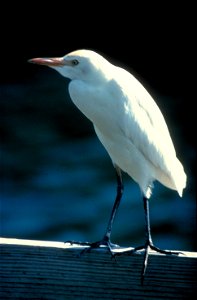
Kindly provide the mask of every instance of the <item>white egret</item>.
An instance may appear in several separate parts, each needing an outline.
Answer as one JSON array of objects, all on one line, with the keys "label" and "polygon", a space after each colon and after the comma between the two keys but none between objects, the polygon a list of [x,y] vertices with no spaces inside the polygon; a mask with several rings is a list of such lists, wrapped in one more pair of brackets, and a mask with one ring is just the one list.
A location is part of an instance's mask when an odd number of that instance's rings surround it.
[{"label": "white egret", "polygon": [[36,64],[49,66],[57,71],[63,76],[71,80],[68,87],[70,96],[73,102],[92,123],[98,137],[110,156],[116,171],[117,179],[117,194],[105,235],[101,241],[93,243],[83,243],[93,248],[105,245],[110,249],[116,246],[111,243],[110,239],[113,221],[119,205],[123,191],[123,187],[121,171],[128,173],[134,181],[138,183],[143,195],[144,206],[146,225],[146,240],[145,245],[135,248],[134,251],[145,249],[145,252],[142,273],[142,283],[145,274],[147,263],[149,250],[150,248],[161,253],[168,254],[178,254],[175,252],[162,250],[154,246],[152,241],[150,228],[149,211],[149,200],[151,193],[153,183],[156,179],[165,186],[169,188],[177,191],[181,198],[182,192],[186,185],[186,176],[182,165],[178,159],[164,118],[156,103],[147,91],[137,79],[127,71],[112,64],[102,56],[93,51],[87,50],[77,50],[59,58],[34,58],[28,61]]}]

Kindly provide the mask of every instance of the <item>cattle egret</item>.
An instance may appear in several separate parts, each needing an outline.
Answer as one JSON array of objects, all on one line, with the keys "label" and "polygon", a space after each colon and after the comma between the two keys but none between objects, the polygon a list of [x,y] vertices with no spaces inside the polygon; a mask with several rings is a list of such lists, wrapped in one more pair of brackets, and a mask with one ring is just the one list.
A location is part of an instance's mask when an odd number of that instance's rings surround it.
[{"label": "cattle egret", "polygon": [[133,180],[138,183],[143,195],[144,208],[145,214],[146,241],[144,245],[136,248],[132,251],[144,250],[144,256],[142,272],[142,283],[146,270],[149,250],[152,249],[158,252],[166,254],[179,254],[176,252],[162,250],[154,246],[151,236],[149,214],[149,201],[153,184],[156,179],[165,186],[173,190],[177,191],[180,197],[186,185],[186,175],[182,165],[178,159],[166,123],[162,114],[156,103],[147,91],[137,79],[127,71],[112,64],[102,56],[93,51],[87,50],[77,50],[59,58],[33,58],[28,61],[32,63],[49,66],[57,71],[63,76],[71,80],[68,87],[70,96],[73,102],[92,123],[99,139],[107,151],[115,168],[117,177],[117,194],[105,235],[101,241],[93,243],[83,243],[90,246],[89,249],[101,246],[107,246],[109,250],[117,246],[111,243],[110,239],[113,221],[121,200],[123,189],[121,171],[128,173]]}]

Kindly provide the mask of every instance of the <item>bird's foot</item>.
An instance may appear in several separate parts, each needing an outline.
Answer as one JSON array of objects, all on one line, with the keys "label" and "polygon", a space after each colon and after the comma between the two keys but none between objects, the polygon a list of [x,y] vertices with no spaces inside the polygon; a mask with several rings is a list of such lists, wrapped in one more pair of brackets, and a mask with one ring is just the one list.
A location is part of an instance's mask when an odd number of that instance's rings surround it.
[{"label": "bird's foot", "polygon": [[167,250],[163,250],[153,245],[152,241],[147,241],[145,245],[141,246],[139,246],[131,250],[126,251],[122,252],[119,252],[115,253],[115,256],[118,256],[130,253],[130,254],[134,254],[139,252],[144,251],[143,265],[141,273],[141,285],[143,285],[144,281],[144,279],[147,267],[149,253],[150,251],[150,249],[156,251],[156,252],[168,255],[178,255],[182,253],[180,252],[173,251]]},{"label": "bird's foot", "polygon": [[68,241],[65,243],[75,244],[81,246],[88,246],[81,251],[80,255],[90,252],[92,249],[103,248],[101,247],[106,247],[109,252],[110,253],[112,258],[115,258],[115,252],[114,254],[113,249],[119,248],[120,246],[116,244],[111,243],[110,239],[108,237],[104,237],[101,241],[93,242],[82,242]]},{"label": "bird's foot", "polygon": [[146,253],[146,251],[151,249],[156,252],[168,255],[178,255],[182,252],[168,250],[164,250],[157,247],[153,245],[153,243],[148,241],[145,245],[141,246],[139,246],[135,248],[132,250],[131,251],[135,253],[136,252],[144,250]]},{"label": "bird's foot", "polygon": [[152,241],[147,241],[145,245],[144,246],[140,246],[135,248],[134,251],[135,252],[142,250],[146,251],[144,253],[143,265],[141,273],[141,285],[143,285],[148,262],[148,258],[150,249],[162,254],[171,255],[178,255],[181,253],[179,252],[167,250],[164,250],[157,247],[153,245]]}]

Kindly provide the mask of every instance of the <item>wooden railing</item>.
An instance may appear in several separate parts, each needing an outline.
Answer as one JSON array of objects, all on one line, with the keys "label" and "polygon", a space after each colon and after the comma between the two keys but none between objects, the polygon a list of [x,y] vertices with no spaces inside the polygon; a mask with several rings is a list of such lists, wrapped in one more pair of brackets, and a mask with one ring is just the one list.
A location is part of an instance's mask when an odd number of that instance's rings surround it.
[{"label": "wooden railing", "polygon": [[[101,248],[93,250],[89,253],[80,254],[83,248],[76,245],[71,245],[67,243],[38,241],[12,239],[0,238],[0,299],[69,299],[150,299],[196,299],[197,283],[197,253],[191,252],[182,252],[179,256],[170,255],[166,256],[157,253],[151,252],[143,286],[142,287],[140,277],[143,259],[143,255],[138,254],[118,256],[116,259],[112,259],[106,248]],[[121,251],[125,251],[124,247]]]}]

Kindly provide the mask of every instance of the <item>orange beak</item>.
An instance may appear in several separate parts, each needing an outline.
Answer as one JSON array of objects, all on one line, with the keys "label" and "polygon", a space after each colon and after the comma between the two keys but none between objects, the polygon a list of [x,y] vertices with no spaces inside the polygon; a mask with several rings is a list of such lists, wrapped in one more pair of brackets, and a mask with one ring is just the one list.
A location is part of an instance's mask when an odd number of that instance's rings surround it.
[{"label": "orange beak", "polygon": [[59,57],[55,57],[57,58],[33,58],[28,60],[29,63],[35,63],[33,64],[43,65],[51,67],[63,67],[65,65],[69,65],[67,60],[66,62],[64,59],[65,58]]}]

